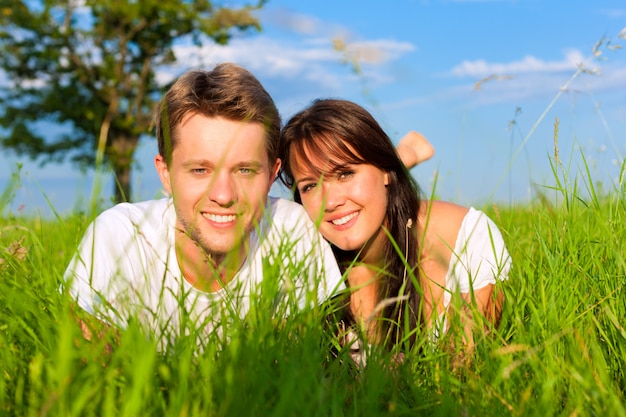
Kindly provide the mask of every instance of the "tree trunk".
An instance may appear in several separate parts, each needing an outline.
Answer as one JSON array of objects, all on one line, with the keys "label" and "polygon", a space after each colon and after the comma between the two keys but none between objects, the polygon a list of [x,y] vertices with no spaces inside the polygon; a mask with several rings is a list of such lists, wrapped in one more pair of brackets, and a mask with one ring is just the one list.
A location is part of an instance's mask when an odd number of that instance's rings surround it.
[{"label": "tree trunk", "polygon": [[131,201],[131,166],[121,166],[119,167],[114,167],[114,203],[117,204],[123,202]]},{"label": "tree trunk", "polygon": [[139,140],[139,136],[129,136],[122,134],[113,135],[107,154],[114,173],[114,203],[118,203],[132,200],[131,177],[132,165],[136,148]]}]

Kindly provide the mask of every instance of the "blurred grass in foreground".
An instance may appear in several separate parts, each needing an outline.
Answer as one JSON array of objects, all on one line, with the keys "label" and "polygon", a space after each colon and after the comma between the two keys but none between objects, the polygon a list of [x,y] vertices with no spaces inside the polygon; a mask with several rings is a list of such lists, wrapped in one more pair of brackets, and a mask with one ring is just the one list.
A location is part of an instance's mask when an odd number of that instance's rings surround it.
[{"label": "blurred grass in foreground", "polygon": [[394,367],[388,353],[375,351],[364,371],[354,370],[343,353],[337,358],[330,353],[331,340],[321,324],[323,311],[308,311],[283,322],[264,316],[260,308],[254,320],[230,329],[226,338],[207,341],[203,351],[198,350],[194,334],[180,338],[167,354],[158,353],[157,345],[133,325],[120,332],[116,346],[110,354],[105,353],[111,334],[92,344],[83,340],[70,310],[69,300],[58,291],[61,276],[90,218],[82,214],[51,220],[18,217],[6,212],[0,222],[0,415],[30,416],[245,415],[273,416],[414,415],[525,415],[626,415],[626,291],[626,191],[622,169],[621,182],[603,196],[596,195],[588,170],[579,182],[560,181],[568,177],[556,157],[552,163],[556,186],[539,190],[533,203],[513,207],[491,206],[484,209],[500,227],[514,262],[509,281],[503,285],[507,300],[499,332],[492,337],[478,341],[475,360],[467,369],[453,370],[450,356],[443,352],[409,353],[403,365]]}]

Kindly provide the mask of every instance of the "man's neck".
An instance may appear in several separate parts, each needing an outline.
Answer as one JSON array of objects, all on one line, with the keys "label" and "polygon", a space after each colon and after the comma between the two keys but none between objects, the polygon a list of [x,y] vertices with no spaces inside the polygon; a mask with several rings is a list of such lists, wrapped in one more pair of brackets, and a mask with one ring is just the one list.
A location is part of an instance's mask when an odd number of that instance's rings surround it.
[{"label": "man's neck", "polygon": [[215,292],[226,286],[237,275],[246,259],[248,250],[248,245],[241,245],[233,251],[226,253],[208,253],[197,245],[197,244],[189,239],[181,239],[183,242],[176,242],[176,252],[178,263],[184,278],[192,285],[199,290],[209,292]]}]

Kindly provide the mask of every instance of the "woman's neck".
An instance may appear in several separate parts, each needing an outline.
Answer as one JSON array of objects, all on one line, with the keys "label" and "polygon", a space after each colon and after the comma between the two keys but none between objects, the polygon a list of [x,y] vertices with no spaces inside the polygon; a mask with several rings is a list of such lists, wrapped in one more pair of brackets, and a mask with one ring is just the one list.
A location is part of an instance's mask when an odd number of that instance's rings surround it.
[{"label": "woman's neck", "polygon": [[381,268],[386,264],[386,249],[389,242],[386,231],[381,226],[378,230],[356,254],[356,258],[360,263],[372,266],[374,269]]}]

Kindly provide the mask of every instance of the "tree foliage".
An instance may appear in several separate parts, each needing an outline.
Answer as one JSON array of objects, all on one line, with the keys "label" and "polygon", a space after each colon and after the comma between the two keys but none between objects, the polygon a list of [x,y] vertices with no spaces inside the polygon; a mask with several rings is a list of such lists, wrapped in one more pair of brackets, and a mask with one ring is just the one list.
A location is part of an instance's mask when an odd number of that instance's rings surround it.
[{"label": "tree foliage", "polygon": [[[265,0],[235,8],[220,7],[207,0],[83,0],[0,0],[0,66],[8,79],[0,88],[0,123],[5,133],[0,139],[2,147],[44,163],[70,160],[82,168],[92,168],[101,160],[110,166],[116,178],[115,199],[119,202],[131,197],[130,176],[133,158],[141,137],[150,132],[152,110],[164,87],[157,82],[155,71],[166,66],[175,64],[174,43],[187,41],[200,45],[209,42],[226,44],[234,33],[261,29],[254,12],[264,5]],[[63,125],[58,134],[51,134],[49,125]]]}]

